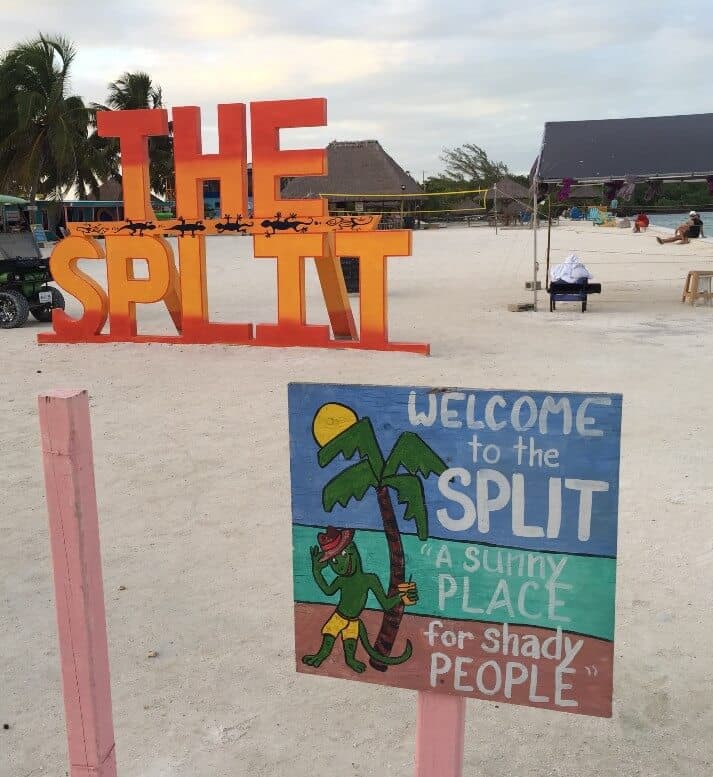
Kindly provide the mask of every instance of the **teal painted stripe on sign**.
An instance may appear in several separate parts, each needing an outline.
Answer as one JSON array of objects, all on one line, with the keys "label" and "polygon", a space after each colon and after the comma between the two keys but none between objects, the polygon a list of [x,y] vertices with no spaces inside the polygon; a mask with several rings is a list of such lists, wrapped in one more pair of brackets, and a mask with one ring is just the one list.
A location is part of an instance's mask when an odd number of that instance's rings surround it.
[{"label": "teal painted stripe on sign", "polygon": [[[436,539],[422,542],[414,535],[402,535],[406,565],[406,578],[418,583],[419,603],[407,610],[413,614],[459,619],[528,625],[556,629],[612,640],[614,632],[615,585],[616,559],[529,551]],[[338,603],[338,595],[326,597],[314,582],[309,547],[317,545],[318,528],[293,525],[294,597],[296,601],[315,603]],[[389,562],[387,543],[382,532],[359,530],[354,538],[362,558],[364,571],[378,574],[384,588],[388,588]],[[372,593],[367,603],[369,609],[380,609]],[[325,579],[332,580],[333,574],[327,566],[324,571]]]}]

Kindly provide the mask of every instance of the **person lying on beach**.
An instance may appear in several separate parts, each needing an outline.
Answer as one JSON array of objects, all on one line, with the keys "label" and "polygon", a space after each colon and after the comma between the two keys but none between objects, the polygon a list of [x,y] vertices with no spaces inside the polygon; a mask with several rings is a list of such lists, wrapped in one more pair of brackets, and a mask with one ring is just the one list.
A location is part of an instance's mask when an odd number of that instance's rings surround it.
[{"label": "person lying on beach", "polygon": [[689,215],[689,220],[683,224],[679,225],[675,231],[674,235],[669,238],[656,237],[659,244],[663,244],[675,242],[688,243],[690,238],[704,237],[703,232],[703,223],[696,211],[691,211]]}]

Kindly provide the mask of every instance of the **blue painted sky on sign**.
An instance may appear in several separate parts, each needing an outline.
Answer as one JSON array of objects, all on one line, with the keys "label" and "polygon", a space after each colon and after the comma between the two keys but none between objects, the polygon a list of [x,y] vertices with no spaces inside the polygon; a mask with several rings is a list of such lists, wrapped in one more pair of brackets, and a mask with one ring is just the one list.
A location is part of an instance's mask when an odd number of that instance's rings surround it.
[{"label": "blue painted sky on sign", "polygon": [[[493,418],[499,423],[509,420],[502,430],[467,428],[466,402],[455,400],[448,405],[451,410],[460,409],[461,428],[444,428],[439,417],[432,426],[414,426],[409,422],[408,405],[410,391],[416,391],[416,407],[423,411],[428,407],[429,389],[412,387],[349,386],[316,384],[292,384],[289,388],[289,410],[293,520],[296,524],[381,529],[381,517],[373,489],[359,502],[352,500],[345,508],[337,504],[329,514],[322,507],[322,489],[334,476],[358,460],[345,461],[341,456],[322,470],[317,461],[318,446],[312,435],[312,419],[324,403],[335,402],[350,406],[359,417],[370,416],[383,456],[387,456],[401,432],[414,431],[452,468],[461,466],[473,477],[469,486],[453,480],[451,487],[476,503],[476,471],[483,468],[497,470],[512,484],[513,475],[523,474],[525,525],[546,528],[550,510],[550,478],[560,478],[561,524],[557,537],[522,537],[514,533],[511,501],[491,512],[488,533],[480,532],[477,519],[468,529],[455,531],[438,518],[439,509],[457,521],[465,515],[463,505],[441,493],[436,475],[424,482],[431,537],[556,552],[616,556],[621,396],[467,389],[453,390],[476,396],[471,421],[482,424],[486,402],[498,394],[508,407],[495,406]],[[584,437],[577,433],[574,421],[571,434],[563,435],[562,414],[550,414],[546,434],[541,433],[537,422],[534,427],[520,432],[509,423],[512,405],[521,397],[529,397],[538,409],[546,398],[569,400],[574,413],[585,398],[592,398],[585,415],[592,420],[587,429],[602,430],[602,436]],[[564,486],[575,481],[607,482],[609,490],[591,493],[591,527],[588,539],[579,538],[581,489]],[[536,449],[557,451],[557,467],[529,467],[529,448],[518,464],[516,447],[521,436],[525,445],[531,438]],[[474,434],[477,438],[479,460],[488,445],[497,446],[501,458],[494,464],[473,463]],[[403,509],[392,496],[402,533],[415,533],[414,522],[402,520]],[[525,404],[519,420],[526,426],[529,404]],[[500,487],[491,482],[488,494],[493,499]]]}]

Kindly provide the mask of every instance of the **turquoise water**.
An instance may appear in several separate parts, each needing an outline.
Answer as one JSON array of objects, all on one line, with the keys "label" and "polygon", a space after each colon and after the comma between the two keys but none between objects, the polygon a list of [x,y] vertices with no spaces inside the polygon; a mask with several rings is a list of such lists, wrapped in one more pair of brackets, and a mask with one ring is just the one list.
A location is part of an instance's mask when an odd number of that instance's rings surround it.
[{"label": "turquoise water", "polygon": [[[657,226],[674,229],[687,220],[687,214],[683,213],[661,213],[653,214],[649,213],[650,224]],[[704,233],[713,233],[713,213],[702,212],[701,215],[704,225]]]}]

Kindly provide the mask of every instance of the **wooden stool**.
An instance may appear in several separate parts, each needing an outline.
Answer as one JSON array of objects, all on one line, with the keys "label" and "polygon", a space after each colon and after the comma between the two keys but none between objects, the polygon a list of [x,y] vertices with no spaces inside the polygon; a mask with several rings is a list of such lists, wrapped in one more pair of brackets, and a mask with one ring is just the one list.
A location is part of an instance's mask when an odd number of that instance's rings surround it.
[{"label": "wooden stool", "polygon": [[689,302],[693,306],[698,298],[702,298],[705,304],[709,304],[713,298],[712,284],[713,271],[706,270],[702,271],[689,271],[684,286],[681,302]]}]

